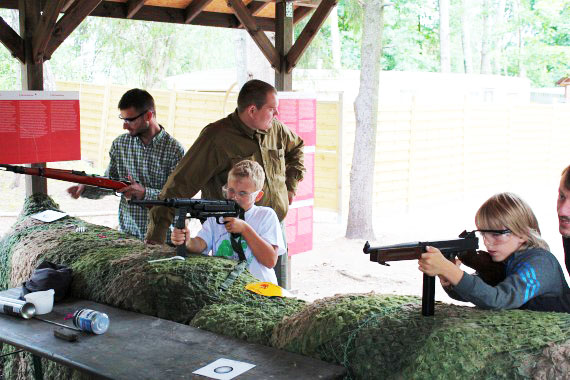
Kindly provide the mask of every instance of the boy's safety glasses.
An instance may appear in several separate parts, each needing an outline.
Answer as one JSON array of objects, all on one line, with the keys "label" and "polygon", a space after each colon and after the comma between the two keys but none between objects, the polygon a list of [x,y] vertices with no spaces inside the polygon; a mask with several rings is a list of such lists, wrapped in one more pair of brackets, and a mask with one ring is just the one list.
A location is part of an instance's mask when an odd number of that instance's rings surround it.
[{"label": "boy's safety glasses", "polygon": [[257,196],[261,190],[262,189],[250,193],[243,191],[236,192],[233,188],[228,188],[227,184],[222,187],[223,196],[227,199],[230,199],[239,198],[243,200],[246,200],[250,202],[254,200]]},{"label": "boy's safety glasses", "polygon": [[509,229],[496,230],[492,229],[481,229],[473,231],[482,239],[491,242],[499,242],[499,243],[507,241],[511,235],[512,231]]}]

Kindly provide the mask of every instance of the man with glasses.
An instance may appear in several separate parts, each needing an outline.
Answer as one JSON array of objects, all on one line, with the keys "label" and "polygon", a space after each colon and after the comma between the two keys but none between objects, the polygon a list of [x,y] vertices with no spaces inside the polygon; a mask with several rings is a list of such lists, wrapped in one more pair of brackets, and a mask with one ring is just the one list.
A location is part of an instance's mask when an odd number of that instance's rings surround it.
[{"label": "man with glasses", "polygon": [[[297,189],[297,184],[302,180],[305,170],[303,163],[303,140],[277,119],[278,111],[278,103],[277,92],[273,86],[260,80],[249,80],[240,90],[237,101],[237,108],[232,114],[205,127],[172,174],[160,194],[160,198],[190,198],[200,191],[203,199],[223,199],[222,188],[227,181],[228,173],[235,163],[247,159],[255,161],[262,165],[267,179],[263,188],[264,196],[257,204],[273,208],[280,221],[284,220]],[[164,241],[165,234],[173,219],[174,211],[166,207],[153,207],[150,212],[149,226],[146,239],[150,243],[160,243]]]},{"label": "man with glasses", "polygon": [[[128,199],[156,199],[168,177],[185,153],[181,144],[167,133],[157,121],[154,99],[147,91],[139,89],[131,89],[122,96],[118,105],[120,113],[119,118],[123,124],[123,129],[128,132],[121,135],[114,140],[109,151],[110,162],[104,176],[116,179],[129,181],[130,185],[117,191],[122,195],[120,200],[118,216],[119,220],[119,230],[143,240],[146,233],[148,218],[148,208],[128,204]],[[81,185],[76,185],[66,190],[74,198],[82,197],[97,199],[112,193],[103,189]]]}]

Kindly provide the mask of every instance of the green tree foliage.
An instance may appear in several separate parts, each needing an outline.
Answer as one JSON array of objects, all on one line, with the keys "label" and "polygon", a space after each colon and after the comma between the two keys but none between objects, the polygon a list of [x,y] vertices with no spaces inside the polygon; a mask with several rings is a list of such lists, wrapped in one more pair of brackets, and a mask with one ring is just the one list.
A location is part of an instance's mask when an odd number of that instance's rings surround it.
[{"label": "green tree foliage", "polygon": [[[50,62],[56,80],[69,80],[99,83],[107,81],[115,83],[146,87],[165,87],[164,78],[197,70],[229,68],[235,67],[234,45],[235,31],[230,29],[88,17],[55,52]],[[462,29],[461,14],[468,13],[469,19],[473,72],[480,72],[484,15],[491,21],[490,56],[494,74],[514,76],[527,76],[535,87],[552,87],[555,81],[570,74],[570,3],[566,0],[487,0],[484,8],[484,0],[450,0],[451,72],[465,72],[461,38]],[[385,10],[384,47],[381,61],[383,70],[439,71],[439,29],[438,0],[392,0]],[[341,48],[341,64],[344,69],[360,69],[360,54],[362,26],[362,0],[339,0],[336,8]],[[298,68],[333,68],[330,24],[326,22],[322,27],[299,62]],[[4,90],[16,90],[20,88],[20,65],[4,47],[0,47],[0,88]],[[17,11],[0,10],[0,15],[16,30],[18,21]],[[310,16],[295,27],[295,38],[299,35]]]},{"label": "green tree foliage", "polygon": [[235,65],[233,55],[228,55],[227,51],[232,51],[233,41],[232,31],[227,29],[137,21],[108,19],[89,17],[78,27],[53,56],[52,61],[59,74],[57,79],[66,80],[80,80],[89,82],[107,80],[114,83],[135,85],[148,88],[165,86],[163,82],[165,77],[208,68],[229,68]]},{"label": "green tree foliage", "polygon": [[[566,0],[504,0],[505,9],[500,11],[501,0],[489,0],[486,8],[483,0],[451,0],[450,16],[452,72],[464,72],[464,61],[461,40],[461,16],[464,11],[469,14],[471,37],[471,47],[474,72],[480,72],[483,31],[483,18],[487,17],[491,21],[490,52],[494,75],[527,76],[535,87],[552,87],[555,81],[570,73],[570,3]],[[381,67],[385,70],[414,71],[439,71],[439,19],[438,0],[394,0],[385,12],[384,43]],[[362,20],[362,2],[358,0],[340,0],[337,6],[342,52],[342,66],[346,69],[360,69],[360,55]],[[331,68],[330,49],[330,28],[326,24],[315,38],[299,64],[301,68]],[[306,21],[296,27],[296,34],[300,33]]]},{"label": "green tree foliage", "polygon": [[[20,69],[20,65],[18,60],[12,57],[9,51],[0,44],[0,90],[8,91],[9,90],[21,90]],[[17,12],[0,8],[0,17],[17,31]]]}]

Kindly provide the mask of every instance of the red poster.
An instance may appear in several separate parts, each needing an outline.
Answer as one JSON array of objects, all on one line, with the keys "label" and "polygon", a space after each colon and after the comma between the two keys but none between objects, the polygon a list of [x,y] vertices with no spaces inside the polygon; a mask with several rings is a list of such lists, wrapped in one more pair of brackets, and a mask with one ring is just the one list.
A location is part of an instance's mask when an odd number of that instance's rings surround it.
[{"label": "red poster", "polygon": [[7,164],[22,164],[74,160],[81,159],[80,144],[79,97],[78,92],[24,91],[0,91],[0,111],[3,116],[3,121],[0,125],[0,163]]},{"label": "red poster", "polygon": [[306,171],[304,178],[298,185],[297,192],[294,200],[297,201],[311,200],[314,199],[314,167],[315,155],[314,150],[309,152],[305,148],[304,159],[304,164]]},{"label": "red poster", "polygon": [[312,201],[310,202],[299,202],[291,206],[285,220],[286,226],[286,233],[289,256],[299,253],[310,251],[313,247],[313,210]]},{"label": "red poster", "polygon": [[279,93],[278,119],[282,122],[303,139],[306,146],[315,146],[316,142],[316,97],[313,95],[308,95],[300,93],[289,92]]},{"label": "red poster", "polygon": [[290,92],[280,92],[279,97],[279,120],[285,124],[303,139],[305,144],[304,151],[304,164],[306,171],[303,181],[298,184],[297,193],[285,219],[288,250],[289,255],[310,251],[313,246],[313,214],[314,192],[314,176],[316,133],[316,95]]}]

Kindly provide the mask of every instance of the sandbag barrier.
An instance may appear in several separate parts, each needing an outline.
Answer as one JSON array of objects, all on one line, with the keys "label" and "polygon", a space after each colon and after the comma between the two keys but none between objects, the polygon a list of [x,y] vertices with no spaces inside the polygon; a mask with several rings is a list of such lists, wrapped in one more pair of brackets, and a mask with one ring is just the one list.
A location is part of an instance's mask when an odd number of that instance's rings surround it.
[{"label": "sandbag barrier", "polygon": [[[43,195],[34,195],[26,200],[23,210],[11,231],[0,240],[0,282],[4,288],[18,286],[27,279],[40,261],[45,260],[67,265],[73,269],[72,296],[107,304],[124,309],[171,320],[251,342],[267,345],[343,365],[348,369],[347,378],[359,379],[424,378],[521,378],[564,379],[570,372],[570,314],[523,311],[485,311],[469,307],[437,303],[435,317],[421,317],[421,301],[418,297],[379,295],[375,293],[339,295],[318,300],[310,304],[298,299],[259,296],[245,290],[243,286],[256,280],[246,272],[240,276],[227,292],[219,292],[218,288],[234,265],[235,261],[191,254],[185,262],[171,261],[149,264],[148,260],[175,255],[174,249],[166,246],[147,246],[138,240],[114,230],[69,217],[47,224],[31,219],[30,215],[48,209],[60,209],[52,199]],[[31,355],[21,354],[3,359],[3,374],[6,379],[31,379]],[[46,378],[79,379],[87,376],[43,359]],[[86,225],[86,232],[75,232],[77,225]],[[9,352],[13,348],[4,346],[2,352]]]}]

